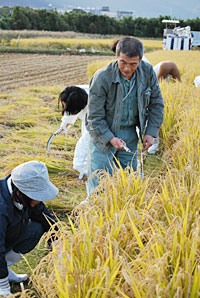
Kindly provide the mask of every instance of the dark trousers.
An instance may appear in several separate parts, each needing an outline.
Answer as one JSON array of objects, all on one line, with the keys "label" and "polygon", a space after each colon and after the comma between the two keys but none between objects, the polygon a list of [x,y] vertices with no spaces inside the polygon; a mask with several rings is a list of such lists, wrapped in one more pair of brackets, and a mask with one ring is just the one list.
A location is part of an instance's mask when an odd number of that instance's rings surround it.
[{"label": "dark trousers", "polygon": [[44,233],[44,230],[41,224],[33,221],[32,221],[28,223],[25,229],[21,235],[20,236],[18,240],[13,246],[12,248],[14,252],[18,253],[25,254],[29,252],[34,249],[34,248],[37,244]]}]

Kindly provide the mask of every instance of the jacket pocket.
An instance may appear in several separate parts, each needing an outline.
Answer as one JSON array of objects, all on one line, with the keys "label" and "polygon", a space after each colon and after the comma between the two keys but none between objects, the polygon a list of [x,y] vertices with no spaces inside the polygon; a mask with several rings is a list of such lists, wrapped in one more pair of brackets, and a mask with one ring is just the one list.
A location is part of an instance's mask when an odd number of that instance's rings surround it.
[{"label": "jacket pocket", "polygon": [[148,87],[143,91],[143,95],[144,107],[147,108],[150,102],[151,90],[151,89],[152,88]]}]

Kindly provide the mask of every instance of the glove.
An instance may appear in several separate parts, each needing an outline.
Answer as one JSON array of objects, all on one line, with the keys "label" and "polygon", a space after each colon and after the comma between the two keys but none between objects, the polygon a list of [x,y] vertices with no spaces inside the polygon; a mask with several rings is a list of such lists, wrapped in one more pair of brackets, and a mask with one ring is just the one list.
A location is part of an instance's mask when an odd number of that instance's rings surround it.
[{"label": "glove", "polygon": [[8,296],[12,295],[10,291],[10,286],[8,281],[8,277],[1,279],[0,280],[0,297],[10,297]]},{"label": "glove", "polygon": [[64,115],[61,120],[62,120],[62,122],[60,126],[60,128],[64,130],[66,133],[67,128],[66,130],[66,126],[67,124],[72,125],[74,124],[77,118],[77,115],[68,115],[65,111]]},{"label": "glove", "polygon": [[155,138],[154,137],[154,141],[153,145],[148,148],[148,153],[151,154],[155,154],[158,150],[159,152],[159,137]]}]

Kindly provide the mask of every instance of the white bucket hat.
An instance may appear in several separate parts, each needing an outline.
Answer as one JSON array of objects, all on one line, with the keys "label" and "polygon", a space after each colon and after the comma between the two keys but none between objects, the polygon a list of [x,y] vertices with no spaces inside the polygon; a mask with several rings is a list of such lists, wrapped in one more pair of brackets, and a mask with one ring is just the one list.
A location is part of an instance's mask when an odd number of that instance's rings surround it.
[{"label": "white bucket hat", "polygon": [[58,189],[50,182],[48,172],[46,165],[42,162],[38,161],[31,161],[21,164],[13,169],[11,173],[11,178],[15,186],[24,194],[30,198],[34,200],[43,201],[48,201],[52,199],[57,196],[58,192]]}]

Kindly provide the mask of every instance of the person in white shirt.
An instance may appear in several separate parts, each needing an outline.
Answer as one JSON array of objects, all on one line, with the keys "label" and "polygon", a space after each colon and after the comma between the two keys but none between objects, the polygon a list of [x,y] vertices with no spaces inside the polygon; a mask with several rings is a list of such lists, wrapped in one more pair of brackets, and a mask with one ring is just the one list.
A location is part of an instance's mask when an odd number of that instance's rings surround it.
[{"label": "person in white shirt", "polygon": [[[174,81],[175,80],[181,81],[180,76],[180,72],[175,62],[169,61],[164,61],[160,62],[153,67],[154,70],[158,79],[158,81],[164,80],[167,82],[169,82],[171,76],[172,77]],[[152,146],[148,149],[148,153],[151,154],[155,154],[159,149],[159,137],[155,138],[154,137],[154,142]]]},{"label": "person in white shirt", "polygon": [[180,76],[180,72],[175,62],[169,61],[161,61],[160,63],[156,64],[153,68],[155,72],[158,79],[159,80],[166,80],[164,81],[168,82],[170,78],[171,77],[175,80],[181,81]]},{"label": "person in white shirt", "polygon": [[194,82],[193,80],[195,87],[200,87],[200,76],[196,76],[198,77],[195,77]]},{"label": "person in white shirt", "polygon": [[63,109],[62,110],[63,117],[62,118],[62,122],[60,128],[66,131],[73,125],[78,118],[82,121],[81,133],[82,134],[76,145],[74,155],[73,164],[73,168],[80,172],[79,179],[82,179],[85,174],[87,174],[87,154],[88,150],[89,134],[85,127],[85,117],[87,109],[87,105],[89,85],[77,85],[75,86],[68,86],[61,92],[59,96],[59,100],[62,104]]}]

